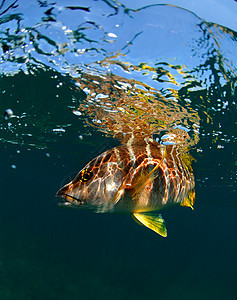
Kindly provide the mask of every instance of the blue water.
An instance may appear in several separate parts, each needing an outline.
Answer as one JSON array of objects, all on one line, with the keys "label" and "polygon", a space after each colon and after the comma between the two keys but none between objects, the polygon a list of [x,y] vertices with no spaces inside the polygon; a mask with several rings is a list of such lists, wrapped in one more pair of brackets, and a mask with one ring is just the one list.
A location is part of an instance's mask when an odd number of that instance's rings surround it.
[{"label": "blue water", "polygon": [[[135,7],[133,1],[124,1],[124,5],[103,1],[57,1],[53,3],[46,1],[22,1],[3,1],[0,5],[1,67],[0,86],[0,185],[1,189],[0,232],[0,299],[159,299],[164,300],[185,299],[236,299],[237,244],[235,231],[237,227],[236,176],[236,73],[237,58],[236,51],[236,22],[232,14],[237,7],[234,0],[224,4],[219,1],[210,1],[208,10],[186,1],[169,2],[184,8],[165,5],[152,6],[135,11],[126,9],[141,7],[152,2],[139,1]],[[168,238],[163,238],[134,222],[130,215],[101,214],[58,207],[55,192],[66,183],[89,161],[102,152],[118,145],[117,135],[105,121],[112,118],[113,104],[98,97],[103,92],[104,96],[110,95],[116,105],[128,109],[128,122],[132,115],[131,105],[135,107],[146,98],[154,104],[164,108],[158,117],[160,122],[154,127],[158,138],[170,131],[175,132],[176,126],[187,129],[191,139],[186,141],[195,160],[193,164],[196,186],[196,197],[194,210],[182,207],[174,207],[161,212],[167,226]],[[9,107],[15,115],[5,119],[4,114]],[[105,111],[105,103],[111,104],[111,110]],[[121,95],[131,95],[119,103]],[[152,124],[148,117],[144,124]],[[118,94],[115,85],[122,91]]]}]

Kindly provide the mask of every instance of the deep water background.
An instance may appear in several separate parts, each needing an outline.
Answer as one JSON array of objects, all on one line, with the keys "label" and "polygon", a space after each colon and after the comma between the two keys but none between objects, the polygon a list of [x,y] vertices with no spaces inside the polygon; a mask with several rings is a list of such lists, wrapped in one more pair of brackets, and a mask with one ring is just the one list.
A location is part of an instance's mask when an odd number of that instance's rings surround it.
[{"label": "deep water background", "polygon": [[[48,144],[47,150],[21,145],[1,144],[0,158],[1,170],[1,200],[2,206],[0,219],[1,225],[0,237],[1,241],[0,258],[1,267],[0,280],[1,284],[0,299],[20,299],[39,299],[147,299],[155,297],[161,299],[235,299],[236,293],[235,278],[237,265],[235,256],[237,249],[235,230],[237,226],[236,211],[236,192],[234,187],[223,182],[222,175],[226,178],[232,163],[230,158],[233,150],[233,145],[225,146],[225,153],[215,149],[203,154],[194,165],[194,172],[196,179],[196,202],[194,212],[187,208],[173,208],[163,212],[168,228],[168,238],[164,239],[143,227],[137,225],[130,216],[106,214],[102,215],[89,212],[59,208],[54,193],[92,158],[105,149],[116,146],[117,142],[97,132],[76,143],[73,139],[61,144],[60,137],[56,148],[54,142]],[[33,85],[37,93],[30,92],[27,83],[16,91],[27,103],[28,97],[45,97],[46,93],[44,89],[38,90],[39,85],[46,82],[51,73],[44,72],[37,76],[37,82]],[[56,84],[51,83],[50,94],[55,96],[58,92]],[[22,72],[16,82],[27,80]],[[70,93],[69,87],[65,92]]]},{"label": "deep water background", "polygon": [[[236,299],[237,242],[236,237],[237,220],[236,173],[236,110],[230,109],[227,117],[218,115],[215,122],[224,126],[223,130],[233,138],[230,142],[222,142],[223,148],[207,134],[202,134],[197,147],[191,149],[191,153],[197,160],[193,165],[196,182],[196,198],[194,211],[183,207],[177,207],[161,212],[167,224],[168,236],[165,240],[153,232],[135,223],[129,215],[95,214],[91,212],[59,208],[55,196],[56,191],[78,172],[91,159],[105,150],[117,145],[119,142],[92,128],[83,126],[83,122],[71,113],[71,106],[85,98],[85,94],[76,87],[69,75],[44,67],[26,74],[22,71],[14,75],[2,73],[1,80],[1,108],[0,179],[1,196],[0,223],[0,299],[119,299],[202,300]],[[20,117],[27,113],[26,117],[4,120],[4,110],[10,107]],[[201,133],[213,132],[209,123],[202,123]],[[56,128],[66,128],[67,135],[59,131],[52,131]],[[219,93],[211,96],[213,104],[219,97]],[[197,91],[197,95],[203,95],[203,91]],[[235,89],[231,97],[236,98]],[[27,118],[27,127],[23,124]],[[77,137],[82,134],[83,140]]]},{"label": "deep water background", "polygon": [[[197,198],[194,211],[182,208],[174,208],[163,213],[168,229],[168,239],[163,239],[145,228],[138,226],[128,215],[93,214],[89,212],[58,208],[54,196],[56,190],[61,186],[62,174],[71,174],[83,166],[76,156],[72,158],[63,153],[47,158],[44,151],[22,149],[21,154],[16,154],[15,147],[11,145],[1,148],[1,195],[2,207],[0,220],[1,224],[1,299],[24,299],[122,299],[142,299],[156,297],[162,299],[235,299],[236,291],[235,283],[237,246],[234,232],[237,225],[236,214],[235,194],[232,189],[212,187],[212,179],[206,187],[196,187]],[[78,147],[78,155],[87,156],[88,151],[93,151],[93,145],[84,150]],[[12,162],[16,165],[16,170],[9,167]],[[196,167],[196,178],[200,175]],[[206,167],[199,164],[200,169]]]}]

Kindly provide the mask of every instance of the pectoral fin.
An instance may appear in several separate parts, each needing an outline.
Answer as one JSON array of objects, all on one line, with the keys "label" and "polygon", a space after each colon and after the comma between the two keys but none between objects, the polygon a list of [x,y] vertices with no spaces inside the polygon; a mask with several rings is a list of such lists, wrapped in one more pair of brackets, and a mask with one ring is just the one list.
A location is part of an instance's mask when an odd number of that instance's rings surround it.
[{"label": "pectoral fin", "polygon": [[140,213],[135,213],[134,212],[133,217],[137,220],[142,224],[152,230],[164,237],[168,236],[167,235],[167,232],[164,219],[160,216],[162,215],[157,216],[155,215],[151,215]]},{"label": "pectoral fin", "polygon": [[[132,190],[132,196],[133,198],[137,197],[144,187],[151,182],[156,178],[158,177],[160,173],[158,172],[159,168],[163,161],[166,155],[166,152],[164,152],[163,156],[159,163],[153,169],[147,173],[146,172],[142,173],[138,176],[135,176],[135,179],[133,183],[128,187],[127,188],[131,190]],[[149,171],[149,167],[148,165],[148,169]]]}]

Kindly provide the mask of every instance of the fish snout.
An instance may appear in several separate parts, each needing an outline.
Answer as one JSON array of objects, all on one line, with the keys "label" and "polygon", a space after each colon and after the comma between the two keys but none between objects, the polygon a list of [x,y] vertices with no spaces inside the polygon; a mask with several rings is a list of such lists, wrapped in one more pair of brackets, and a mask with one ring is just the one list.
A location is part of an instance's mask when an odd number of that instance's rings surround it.
[{"label": "fish snout", "polygon": [[58,197],[63,200],[58,202],[58,205],[61,206],[77,206],[77,207],[82,205],[84,203],[79,199],[78,199],[73,195],[72,190],[72,184],[70,183],[64,186],[56,193],[56,197]]},{"label": "fish snout", "polygon": [[64,186],[60,189],[59,190],[56,194],[56,196],[62,198],[60,197],[65,197],[63,196],[69,192],[69,184],[68,184]]}]

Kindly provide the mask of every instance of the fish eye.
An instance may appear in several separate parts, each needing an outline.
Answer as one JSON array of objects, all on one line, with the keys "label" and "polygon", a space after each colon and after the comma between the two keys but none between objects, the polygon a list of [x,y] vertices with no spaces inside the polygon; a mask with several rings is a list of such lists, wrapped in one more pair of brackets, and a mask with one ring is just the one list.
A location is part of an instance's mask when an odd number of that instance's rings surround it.
[{"label": "fish eye", "polygon": [[89,169],[85,169],[81,171],[79,175],[79,180],[82,182],[86,182],[90,179],[92,178],[93,174],[94,173],[88,170]]}]

